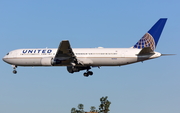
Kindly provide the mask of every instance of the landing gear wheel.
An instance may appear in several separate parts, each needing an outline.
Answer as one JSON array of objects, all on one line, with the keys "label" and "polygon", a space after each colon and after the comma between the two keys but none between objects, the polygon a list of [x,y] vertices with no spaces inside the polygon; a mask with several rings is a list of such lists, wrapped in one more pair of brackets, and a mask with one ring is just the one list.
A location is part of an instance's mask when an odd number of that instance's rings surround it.
[{"label": "landing gear wheel", "polygon": [[93,72],[91,71],[86,72],[89,74],[87,75],[93,75]]},{"label": "landing gear wheel", "polygon": [[15,70],[13,70],[13,73],[16,74],[18,72]]},{"label": "landing gear wheel", "polygon": [[89,74],[85,72],[83,75],[86,77],[90,76],[89,75]]}]

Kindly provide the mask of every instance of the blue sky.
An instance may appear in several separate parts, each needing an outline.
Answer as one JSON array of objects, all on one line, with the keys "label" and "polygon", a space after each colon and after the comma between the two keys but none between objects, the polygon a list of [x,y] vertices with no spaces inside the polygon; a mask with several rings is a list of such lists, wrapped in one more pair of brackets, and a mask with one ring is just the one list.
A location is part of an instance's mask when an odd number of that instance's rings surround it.
[{"label": "blue sky", "polygon": [[139,113],[180,113],[180,93],[180,61],[179,56],[180,52],[178,48],[180,25],[180,9],[178,0],[165,1],[163,0],[147,0],[125,1],[115,0],[111,1],[105,0],[75,0],[71,1],[53,0],[15,0],[0,1],[0,36],[1,42],[0,46],[1,50],[0,55],[1,59],[7,53],[12,50],[22,48],[44,48],[46,47],[57,48],[61,40],[69,40],[73,48],[80,48],[108,47],[121,48],[130,47],[134,45],[149,29],[158,19],[163,17],[168,18],[167,22],[158,44],[156,51],[163,53],[173,53],[178,55],[173,56],[163,57],[152,60],[120,67],[102,67],[101,69],[93,68],[94,75],[87,78],[83,77],[82,72],[71,74],[67,72],[66,67],[18,67],[18,75],[12,74],[12,67],[1,60],[0,63],[1,70],[0,79],[0,113],[70,113],[71,107],[77,107],[78,103],[83,103],[86,111],[90,110],[90,106],[94,106],[98,107],[100,103],[99,98],[106,95],[112,103],[110,107],[111,113],[130,113],[134,112]]}]

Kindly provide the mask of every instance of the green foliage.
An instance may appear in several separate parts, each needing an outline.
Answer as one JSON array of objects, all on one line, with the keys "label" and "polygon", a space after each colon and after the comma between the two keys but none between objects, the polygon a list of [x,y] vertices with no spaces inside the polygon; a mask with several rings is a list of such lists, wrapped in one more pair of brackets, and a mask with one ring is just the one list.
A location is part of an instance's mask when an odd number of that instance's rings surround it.
[{"label": "green foliage", "polygon": [[72,108],[71,111],[71,113],[76,113],[76,108]]},{"label": "green foliage", "polygon": [[78,107],[78,109],[74,108],[71,109],[71,113],[84,113],[84,112],[83,108],[84,110],[84,105],[83,104],[79,104]]},{"label": "green foliage", "polygon": [[91,106],[90,110],[91,108],[90,112],[95,112],[95,108],[96,109],[94,106]]},{"label": "green foliage", "polygon": [[83,111],[84,107],[84,105],[83,104],[79,104],[78,107],[79,110]]},{"label": "green foliage", "polygon": [[[99,108],[99,110],[95,109],[97,108],[93,106],[90,107],[90,112],[106,113],[107,113],[111,110],[109,109],[111,102],[108,100],[107,99],[108,97],[107,96],[105,97],[100,98],[101,105],[100,103]],[[78,109],[74,108],[71,109],[71,113],[85,113],[84,110],[84,105],[83,104],[79,104],[78,107]]]},{"label": "green foliage", "polygon": [[100,111],[96,110],[96,107],[92,106],[91,105],[90,112],[98,112]]},{"label": "green foliage", "polygon": [[100,98],[100,101],[101,103],[99,107],[99,111],[104,113],[108,113],[109,110],[110,112],[109,108],[111,103],[109,100],[107,100],[108,97],[107,96],[105,97]]}]

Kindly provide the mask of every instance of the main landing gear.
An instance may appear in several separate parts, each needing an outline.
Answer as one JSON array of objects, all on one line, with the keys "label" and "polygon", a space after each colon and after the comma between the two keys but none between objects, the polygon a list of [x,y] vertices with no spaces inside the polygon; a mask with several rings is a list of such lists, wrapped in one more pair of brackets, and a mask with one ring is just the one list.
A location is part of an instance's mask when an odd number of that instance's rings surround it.
[{"label": "main landing gear", "polygon": [[13,65],[13,70],[14,68],[13,73],[15,74],[18,72],[16,70],[17,66],[15,65]]},{"label": "main landing gear", "polygon": [[86,78],[87,77],[90,75],[93,75],[93,72],[92,71],[88,71],[83,74]]}]

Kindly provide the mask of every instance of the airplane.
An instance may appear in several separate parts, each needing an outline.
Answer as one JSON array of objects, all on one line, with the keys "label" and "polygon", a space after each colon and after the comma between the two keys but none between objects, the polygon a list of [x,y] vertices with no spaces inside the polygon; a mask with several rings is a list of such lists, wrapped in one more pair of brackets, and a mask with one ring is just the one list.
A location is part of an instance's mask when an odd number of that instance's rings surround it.
[{"label": "airplane", "polygon": [[78,71],[86,70],[83,75],[86,77],[90,76],[88,75],[93,75],[93,71],[89,71],[92,67],[111,66],[119,66],[126,65],[156,58],[167,55],[169,54],[162,54],[158,52],[155,52],[156,47],[159,39],[164,27],[167,20],[167,18],[160,18],[142,38],[133,46],[129,48],[105,48],[101,47],[95,48],[71,48],[70,41],[66,40],[61,41],[58,48],[53,48],[23,49],[19,49],[11,51],[8,53],[3,57],[3,61],[13,66],[13,73],[15,74],[17,73],[16,68],[19,66],[66,66],[69,73],[80,72]]}]

